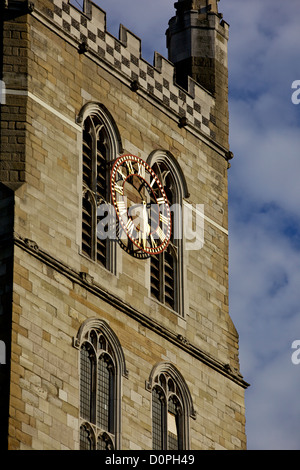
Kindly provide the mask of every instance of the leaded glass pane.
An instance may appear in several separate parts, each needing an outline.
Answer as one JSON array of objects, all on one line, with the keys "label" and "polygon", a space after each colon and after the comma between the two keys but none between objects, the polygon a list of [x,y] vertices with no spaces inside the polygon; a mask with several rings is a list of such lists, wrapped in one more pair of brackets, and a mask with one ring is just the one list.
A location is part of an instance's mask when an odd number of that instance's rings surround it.
[{"label": "leaded glass pane", "polygon": [[86,426],[82,425],[80,428],[80,450],[92,450],[93,448],[92,442],[89,431],[87,430]]},{"label": "leaded glass pane", "polygon": [[82,418],[92,422],[92,359],[89,352],[88,348],[83,344],[80,354],[80,413]]},{"label": "leaded glass pane", "polygon": [[114,448],[113,444],[111,440],[107,435],[103,434],[99,436],[97,442],[97,450],[114,450]]},{"label": "leaded glass pane", "polygon": [[110,374],[108,368],[108,364],[103,354],[99,359],[98,364],[98,381],[97,388],[98,386],[97,405],[97,425],[103,429],[109,430],[109,425],[110,403]]},{"label": "leaded glass pane", "polygon": [[170,398],[168,402],[168,416],[167,421],[168,421],[167,425],[168,431],[168,450],[177,450],[179,449],[178,442],[178,423],[176,406],[172,398]]},{"label": "leaded glass pane", "polygon": [[152,424],[153,446],[153,450],[163,450],[163,441],[162,443],[163,435],[163,403],[160,397],[160,394],[155,387],[152,392]]},{"label": "leaded glass pane", "polygon": [[99,436],[97,440],[97,450],[107,450],[106,447],[106,443],[102,436]]}]

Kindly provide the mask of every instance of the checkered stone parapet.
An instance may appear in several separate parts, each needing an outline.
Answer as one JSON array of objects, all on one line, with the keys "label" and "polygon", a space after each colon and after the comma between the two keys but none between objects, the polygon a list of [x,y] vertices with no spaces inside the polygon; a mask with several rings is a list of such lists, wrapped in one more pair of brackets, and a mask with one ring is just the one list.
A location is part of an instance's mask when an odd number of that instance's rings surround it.
[{"label": "checkered stone parapet", "polygon": [[[112,71],[131,83],[133,90],[144,92],[177,115],[179,122],[190,125],[214,139],[214,119],[211,111],[214,105],[214,97],[190,78],[188,91],[181,89],[174,81],[174,65],[158,53],[154,53],[154,64],[151,65],[141,57],[141,40],[122,25],[120,25],[119,40],[106,31],[106,13],[93,3],[87,3],[89,12],[84,13],[63,0],[53,0],[52,8],[42,8],[43,16],[47,18],[66,35],[78,44],[79,52],[92,54],[109,66]],[[39,10],[39,4],[37,0],[34,13]]]}]

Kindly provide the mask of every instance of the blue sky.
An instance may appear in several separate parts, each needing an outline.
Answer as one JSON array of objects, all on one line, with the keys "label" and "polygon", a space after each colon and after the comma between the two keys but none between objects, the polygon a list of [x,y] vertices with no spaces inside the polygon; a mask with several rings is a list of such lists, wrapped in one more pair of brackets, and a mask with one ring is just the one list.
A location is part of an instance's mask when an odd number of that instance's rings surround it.
[{"label": "blue sky", "polygon": [[[292,343],[300,338],[300,207],[300,106],[292,103],[292,83],[300,78],[300,0],[243,0],[219,0],[219,10],[230,25],[229,66],[230,146],[235,156],[229,172],[230,286],[230,313],[240,335],[240,353],[241,371],[251,386],[246,392],[246,409],[248,449],[300,450],[300,366],[292,363]],[[154,50],[167,57],[165,34],[169,20],[175,13],[173,0],[96,0],[107,13],[108,31],[117,36],[120,22],[142,39],[142,55],[152,64]]]}]

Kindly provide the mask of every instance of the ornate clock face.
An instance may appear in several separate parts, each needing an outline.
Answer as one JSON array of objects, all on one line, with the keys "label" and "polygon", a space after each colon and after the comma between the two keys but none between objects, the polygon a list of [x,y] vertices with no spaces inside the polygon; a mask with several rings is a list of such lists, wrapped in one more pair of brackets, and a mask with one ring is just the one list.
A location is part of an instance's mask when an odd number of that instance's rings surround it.
[{"label": "ornate clock face", "polygon": [[112,201],[118,217],[119,223],[118,240],[122,248],[133,256],[140,258],[146,258],[153,254],[158,254],[165,250],[169,243],[171,234],[171,215],[168,201],[162,185],[158,178],[150,166],[140,158],[132,155],[123,155],[116,160],[112,169],[111,176],[111,189]]}]

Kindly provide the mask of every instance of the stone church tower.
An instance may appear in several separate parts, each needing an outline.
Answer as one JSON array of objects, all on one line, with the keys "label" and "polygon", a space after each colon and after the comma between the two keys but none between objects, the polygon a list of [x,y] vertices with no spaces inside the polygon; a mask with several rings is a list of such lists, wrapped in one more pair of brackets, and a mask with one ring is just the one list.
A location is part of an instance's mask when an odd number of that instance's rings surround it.
[{"label": "stone church tower", "polygon": [[0,253],[0,436],[1,448],[45,450],[50,449],[171,450],[246,449],[244,395],[247,385],[239,370],[238,335],[229,315],[228,288],[228,218],[227,173],[232,155],[228,143],[227,23],[222,19],[216,0],[178,0],[167,30],[168,60],[155,52],[153,66],[141,58],[141,40],[121,25],[118,39],[106,30],[106,12],[88,0],[84,0],[81,10],[66,0],[1,0],[1,60]]}]

